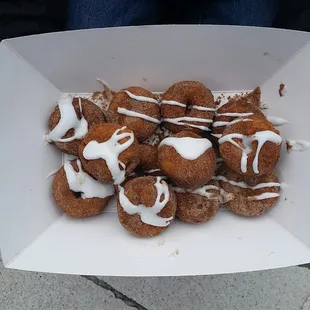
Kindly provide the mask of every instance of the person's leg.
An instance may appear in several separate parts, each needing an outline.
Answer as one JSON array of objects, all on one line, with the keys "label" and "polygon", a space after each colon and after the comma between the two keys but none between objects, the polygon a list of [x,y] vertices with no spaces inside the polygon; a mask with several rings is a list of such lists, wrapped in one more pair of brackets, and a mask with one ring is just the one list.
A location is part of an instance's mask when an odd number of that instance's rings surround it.
[{"label": "person's leg", "polygon": [[158,17],[157,12],[156,0],[69,0],[69,14],[68,29],[80,29],[93,28],[110,27],[132,25],[139,25],[156,23]]},{"label": "person's leg", "polygon": [[185,22],[191,23],[214,24],[239,25],[252,26],[262,26],[268,27],[272,26],[278,10],[278,4],[279,0],[226,0],[204,1],[196,1],[188,2],[184,9]]}]

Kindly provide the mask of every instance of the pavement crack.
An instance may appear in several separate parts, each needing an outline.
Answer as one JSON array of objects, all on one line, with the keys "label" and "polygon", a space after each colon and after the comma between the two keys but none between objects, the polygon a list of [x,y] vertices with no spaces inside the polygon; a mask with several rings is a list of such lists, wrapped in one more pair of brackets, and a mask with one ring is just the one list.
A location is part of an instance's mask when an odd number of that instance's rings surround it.
[{"label": "pavement crack", "polygon": [[308,310],[310,306],[310,295],[308,296],[307,297],[300,308],[300,310]]},{"label": "pavement crack", "polygon": [[147,310],[147,308],[146,308],[134,300],[125,295],[110,285],[106,282],[94,276],[92,276],[82,275],[82,277],[94,283],[95,285],[99,286],[104,289],[111,292],[114,296],[117,300],[118,299],[122,300],[125,304],[138,310]]}]

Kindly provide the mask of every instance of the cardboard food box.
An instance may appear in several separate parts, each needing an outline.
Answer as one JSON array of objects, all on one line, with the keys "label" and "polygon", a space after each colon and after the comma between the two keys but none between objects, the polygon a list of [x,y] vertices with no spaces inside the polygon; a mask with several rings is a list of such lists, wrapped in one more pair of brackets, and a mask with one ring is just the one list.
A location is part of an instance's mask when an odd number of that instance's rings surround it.
[{"label": "cardboard food box", "polygon": [[[251,90],[257,86],[261,86],[263,103],[267,105],[266,114],[290,120],[288,124],[280,128],[283,139],[310,140],[310,34],[285,30],[216,26],[145,26],[135,27],[87,30],[25,37],[3,41],[0,45],[0,125],[1,133],[0,160],[1,164],[0,243],[3,262],[7,268],[59,273],[125,276],[171,276],[227,273],[275,268],[310,262],[310,214],[309,183],[310,169],[309,152],[287,152],[284,142],[281,160],[277,168],[277,173],[282,183],[281,196],[276,206],[265,215],[255,218],[245,218],[222,210],[209,223],[193,225],[176,222],[164,233],[158,237],[149,239],[134,238],[120,226],[112,203],[110,211],[93,218],[73,219],[63,215],[55,205],[51,193],[52,178],[44,179],[48,174],[61,166],[63,159],[61,154],[54,146],[46,144],[43,137],[47,130],[48,116],[63,92],[86,93],[101,89],[95,78],[105,79],[116,90],[132,85],[139,85],[153,91],[163,91],[174,82],[180,80],[200,80],[216,94]],[[278,90],[281,83],[285,84],[285,95],[280,98]]]}]

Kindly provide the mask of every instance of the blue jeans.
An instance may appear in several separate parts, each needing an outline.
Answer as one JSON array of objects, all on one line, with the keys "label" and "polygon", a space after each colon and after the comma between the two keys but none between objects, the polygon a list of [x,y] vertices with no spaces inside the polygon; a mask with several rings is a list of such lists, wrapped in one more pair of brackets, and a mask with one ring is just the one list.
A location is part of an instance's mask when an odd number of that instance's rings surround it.
[{"label": "blue jeans", "polygon": [[278,0],[217,0],[213,1],[203,0],[180,1],[170,0],[69,0],[69,18],[68,29],[79,29],[109,27],[133,25],[181,23],[186,24],[190,23],[199,24],[218,24],[237,25],[260,26],[272,26],[274,20],[278,9]]}]

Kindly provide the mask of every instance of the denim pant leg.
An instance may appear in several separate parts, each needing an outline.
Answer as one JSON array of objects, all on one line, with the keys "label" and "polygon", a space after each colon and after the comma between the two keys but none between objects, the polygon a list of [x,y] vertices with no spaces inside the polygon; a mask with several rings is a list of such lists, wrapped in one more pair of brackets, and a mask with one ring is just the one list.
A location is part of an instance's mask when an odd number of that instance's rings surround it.
[{"label": "denim pant leg", "polygon": [[219,24],[234,25],[253,26],[270,27],[272,26],[278,11],[278,4],[279,0],[222,0],[213,2],[202,14],[202,18],[200,19],[200,23],[209,24]]},{"label": "denim pant leg", "polygon": [[74,30],[75,29],[100,28],[105,27],[110,27],[132,25],[152,24],[156,23],[156,8],[157,10],[156,0],[69,0],[69,14],[68,29]]}]

